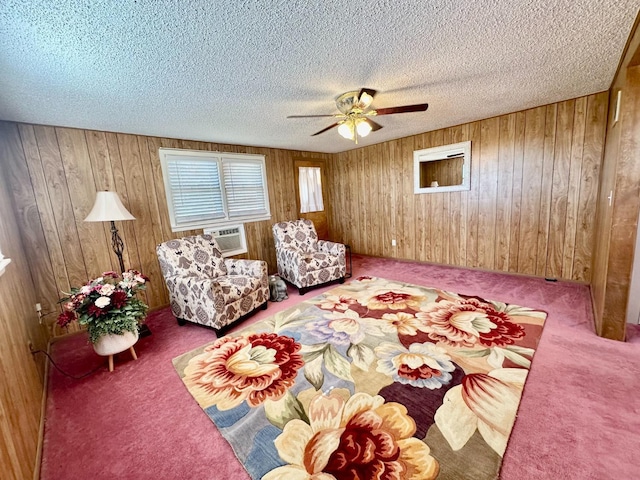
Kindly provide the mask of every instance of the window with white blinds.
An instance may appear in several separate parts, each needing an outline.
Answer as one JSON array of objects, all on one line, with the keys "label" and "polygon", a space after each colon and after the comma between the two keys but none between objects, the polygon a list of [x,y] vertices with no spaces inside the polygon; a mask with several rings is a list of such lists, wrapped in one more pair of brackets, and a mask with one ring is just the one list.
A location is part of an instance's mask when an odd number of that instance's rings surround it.
[{"label": "window with white blinds", "polygon": [[270,215],[264,156],[260,155],[228,154],[221,154],[217,152],[168,149],[161,148],[159,152],[163,173],[172,230],[178,231],[219,226],[232,223],[257,221],[270,219]]}]

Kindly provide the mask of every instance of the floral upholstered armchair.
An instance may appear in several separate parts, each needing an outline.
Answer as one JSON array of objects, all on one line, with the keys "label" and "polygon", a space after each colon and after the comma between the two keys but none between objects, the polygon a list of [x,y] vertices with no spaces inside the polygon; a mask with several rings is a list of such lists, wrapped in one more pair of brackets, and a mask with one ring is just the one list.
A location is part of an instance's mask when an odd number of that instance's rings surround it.
[{"label": "floral upholstered armchair", "polygon": [[172,312],[181,326],[188,321],[208,326],[219,330],[261,306],[266,309],[269,296],[267,263],[263,261],[238,259],[224,259],[214,238],[207,234],[168,241],[157,246],[157,255],[169,293]]},{"label": "floral upholstered armchair", "polygon": [[319,240],[314,225],[310,220],[300,219],[300,220],[277,223],[272,227],[275,243],[278,272],[281,277],[297,287],[301,296],[312,287],[336,280],[343,284],[346,274],[346,252],[345,245],[328,241]]}]

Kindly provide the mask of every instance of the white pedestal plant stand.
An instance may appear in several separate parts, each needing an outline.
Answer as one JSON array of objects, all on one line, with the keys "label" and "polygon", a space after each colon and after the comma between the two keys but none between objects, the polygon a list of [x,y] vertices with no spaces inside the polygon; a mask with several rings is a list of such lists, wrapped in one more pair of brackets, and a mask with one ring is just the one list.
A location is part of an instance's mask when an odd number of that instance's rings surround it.
[{"label": "white pedestal plant stand", "polygon": [[139,338],[137,329],[135,332],[128,331],[118,335],[112,334],[101,336],[93,346],[97,354],[103,356],[108,356],[109,369],[110,373],[114,370],[113,355],[120,353],[128,349],[131,353],[134,360],[137,360],[137,356],[133,346]]}]

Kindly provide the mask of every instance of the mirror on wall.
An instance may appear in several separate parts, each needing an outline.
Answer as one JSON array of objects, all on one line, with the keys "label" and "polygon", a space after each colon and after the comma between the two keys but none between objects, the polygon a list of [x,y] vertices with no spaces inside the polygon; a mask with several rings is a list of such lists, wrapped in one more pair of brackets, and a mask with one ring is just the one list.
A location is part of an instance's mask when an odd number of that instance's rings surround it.
[{"label": "mirror on wall", "polygon": [[446,192],[470,190],[471,141],[414,151],[414,194],[425,193]]}]

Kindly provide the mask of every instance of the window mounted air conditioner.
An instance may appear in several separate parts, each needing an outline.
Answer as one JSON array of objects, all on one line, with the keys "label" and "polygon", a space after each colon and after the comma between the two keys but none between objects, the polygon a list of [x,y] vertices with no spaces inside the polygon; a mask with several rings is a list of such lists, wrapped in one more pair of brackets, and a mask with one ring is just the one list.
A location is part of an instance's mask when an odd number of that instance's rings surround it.
[{"label": "window mounted air conditioner", "polygon": [[236,226],[231,226],[214,229],[205,229],[204,234],[211,234],[215,239],[224,257],[227,257],[241,254],[247,252],[244,224]]}]

